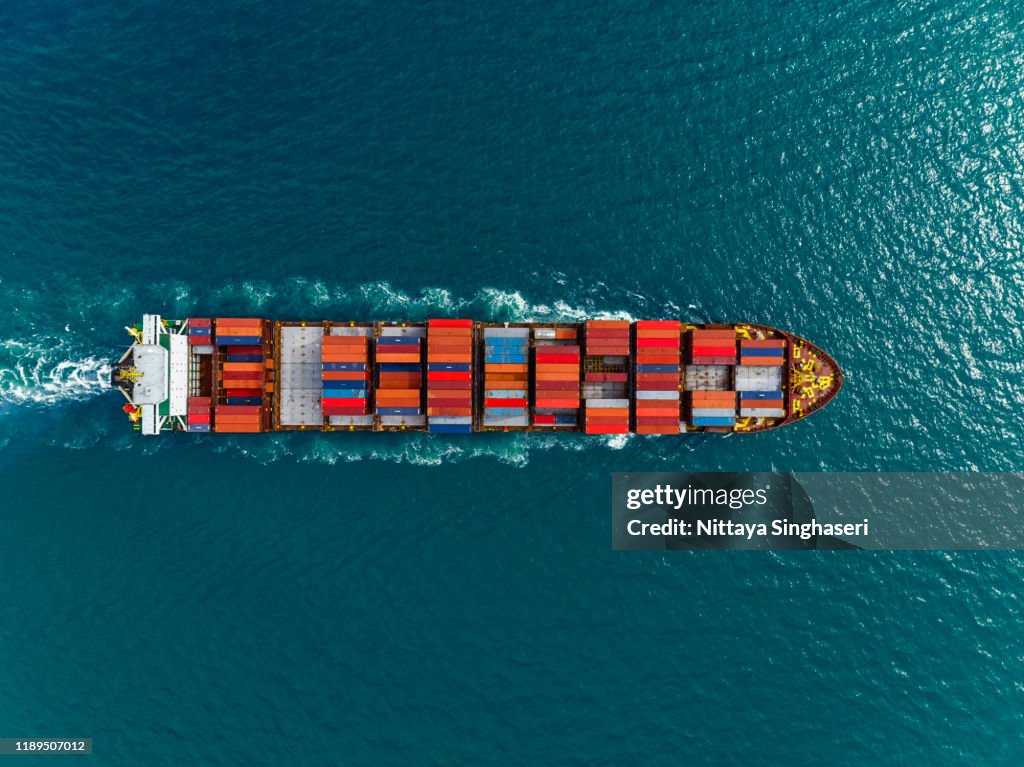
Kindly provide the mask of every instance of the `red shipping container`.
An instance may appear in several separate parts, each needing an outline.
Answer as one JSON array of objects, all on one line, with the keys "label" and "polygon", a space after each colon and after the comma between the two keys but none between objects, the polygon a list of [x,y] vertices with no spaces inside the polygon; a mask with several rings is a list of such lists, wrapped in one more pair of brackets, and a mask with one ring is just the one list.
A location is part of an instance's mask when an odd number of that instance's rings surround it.
[{"label": "red shipping container", "polygon": [[678,342],[673,339],[647,338],[636,338],[636,344],[638,348],[649,347],[673,347],[678,346]]},{"label": "red shipping container", "polygon": [[729,357],[695,357],[692,358],[691,364],[698,365],[733,365],[737,362],[735,356]]},{"label": "red shipping container", "polygon": [[593,424],[586,424],[584,428],[585,433],[590,434],[625,434],[629,433],[628,426],[617,426]]},{"label": "red shipping container", "polygon": [[431,382],[438,381],[472,381],[472,371],[463,372],[455,371],[432,371],[427,373],[427,380]]},{"label": "red shipping container", "polygon": [[214,343],[210,336],[194,336],[188,336],[188,343],[190,346],[207,345],[213,345]]},{"label": "red shipping container", "polygon": [[212,326],[212,320],[209,318],[189,318],[188,322],[190,327],[208,328]]},{"label": "red shipping container", "polygon": [[369,413],[368,409],[364,407],[335,407],[324,407],[321,412],[325,416],[349,416],[368,415]]},{"label": "red shipping container", "polygon": [[694,356],[726,356],[735,355],[736,351],[734,346],[717,345],[717,346],[708,345],[694,346],[692,352]]},{"label": "red shipping container", "polygon": [[552,414],[550,415],[544,415],[535,415],[534,420],[534,425],[554,425],[556,416]]},{"label": "red shipping container", "polygon": [[541,409],[575,409],[579,407],[579,398],[544,398],[537,396],[535,403],[535,407]]},{"label": "red shipping container", "polygon": [[629,340],[629,330],[607,329],[592,329],[588,328],[586,335],[586,340],[595,339]]},{"label": "red shipping container", "polygon": [[225,405],[216,407],[215,411],[217,415],[259,415],[263,409],[259,406],[238,406],[236,405],[230,406]]},{"label": "red shipping container", "polygon": [[322,399],[322,405],[325,407],[365,407],[368,401],[366,398],[350,398],[332,397],[324,396]]},{"label": "red shipping container", "polygon": [[[557,391],[579,391],[579,383],[572,381],[545,381],[536,383],[538,389]],[[511,386],[495,386],[489,388],[499,388],[512,389],[517,387]],[[509,382],[500,382],[504,384]]]},{"label": "red shipping container", "polygon": [[456,408],[471,408],[472,402],[471,398],[467,397],[450,397],[428,398],[428,407]]},{"label": "red shipping container", "polygon": [[429,385],[430,390],[444,391],[449,390],[456,391],[472,389],[472,383],[468,381],[431,381]]},{"label": "red shipping container", "polygon": [[680,321],[676,320],[638,320],[635,324],[638,329],[650,330],[657,329],[662,329],[678,331],[680,328]]},{"label": "red shipping container", "polygon": [[618,424],[629,425],[630,420],[628,416],[597,416],[591,415],[594,411],[587,411],[587,424],[600,424],[610,426],[617,426]]},{"label": "red shipping container", "polygon": [[527,400],[524,398],[487,398],[485,401],[485,407],[490,408],[523,408],[527,407]]},{"label": "red shipping container", "polygon": [[221,378],[226,381],[243,380],[247,381],[262,380],[264,375],[262,371],[226,371],[222,373]]},{"label": "red shipping container", "polygon": [[678,374],[674,373],[638,373],[636,378],[638,382],[670,382],[674,383],[678,382],[679,378]]},{"label": "red shipping container", "polygon": [[678,366],[680,361],[679,355],[674,355],[670,356],[666,355],[647,355],[639,354],[636,360],[637,364],[665,364]]},{"label": "red shipping container", "polygon": [[204,413],[189,413],[187,420],[188,424],[210,424],[211,418],[209,411]]},{"label": "red shipping container", "polygon": [[782,408],[784,404],[783,400],[759,400],[741,399],[740,407],[745,409],[748,408]]},{"label": "red shipping container", "polygon": [[251,388],[229,388],[225,390],[225,396],[230,397],[245,397],[260,396],[260,392]]},{"label": "red shipping container", "polygon": [[208,408],[212,401],[211,397],[188,397],[188,405],[189,409],[194,407],[199,408]]},{"label": "red shipping container", "polygon": [[679,434],[679,425],[677,423],[671,426],[638,425],[635,431],[636,434],[645,435],[658,435]]},{"label": "red shipping container", "polygon": [[433,328],[472,328],[473,324],[473,320],[469,319],[428,319],[428,327]]},{"label": "red shipping container", "polygon": [[562,363],[579,363],[579,358],[578,354],[555,354],[537,351],[536,358],[538,365],[547,363],[551,364]]},{"label": "red shipping container", "polygon": [[263,354],[263,346],[229,346],[223,347],[228,354],[236,354],[259,355]]}]

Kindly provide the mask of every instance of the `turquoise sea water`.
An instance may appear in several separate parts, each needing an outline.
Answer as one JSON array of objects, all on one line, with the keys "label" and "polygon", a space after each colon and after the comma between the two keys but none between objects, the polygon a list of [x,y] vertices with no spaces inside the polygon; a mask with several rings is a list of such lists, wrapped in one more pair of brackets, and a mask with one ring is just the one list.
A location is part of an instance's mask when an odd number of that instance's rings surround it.
[{"label": "turquoise sea water", "polygon": [[[1010,3],[574,3],[19,3],[0,11],[0,481],[4,494],[0,548],[0,736],[93,736],[96,764],[733,764],[1018,763],[1023,754],[1021,559],[1014,555],[627,555],[610,551],[610,472],[622,470],[1012,470],[1021,469],[1022,220],[1022,11]],[[513,320],[607,316],[763,321],[803,335],[833,353],[848,377],[840,398],[812,419],[767,435],[710,439],[388,435],[138,438],[103,383],[105,367],[128,343],[122,328],[143,313],[394,320],[442,314]]]}]

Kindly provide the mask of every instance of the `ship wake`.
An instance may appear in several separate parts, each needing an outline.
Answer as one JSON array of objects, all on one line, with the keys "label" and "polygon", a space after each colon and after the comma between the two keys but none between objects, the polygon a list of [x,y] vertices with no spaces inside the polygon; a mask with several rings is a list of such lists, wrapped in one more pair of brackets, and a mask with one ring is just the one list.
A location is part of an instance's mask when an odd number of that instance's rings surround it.
[{"label": "ship wake", "polygon": [[56,337],[40,337],[30,340],[8,339],[0,343],[0,406],[18,406],[29,405],[48,406],[64,402],[79,401],[91,398],[109,389],[111,365],[105,355],[76,354],[63,339]]}]

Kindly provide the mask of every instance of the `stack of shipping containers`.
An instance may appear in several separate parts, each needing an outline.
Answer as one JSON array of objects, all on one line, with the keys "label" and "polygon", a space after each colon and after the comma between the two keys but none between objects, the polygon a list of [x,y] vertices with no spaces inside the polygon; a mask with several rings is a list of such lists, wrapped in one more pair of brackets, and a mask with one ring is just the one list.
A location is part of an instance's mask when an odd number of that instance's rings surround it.
[{"label": "stack of shipping containers", "polygon": [[521,429],[529,426],[529,381],[528,377],[529,327],[484,327],[483,331],[484,341],[484,398],[483,427],[488,428]]},{"label": "stack of shipping containers", "polygon": [[354,327],[331,327],[321,340],[322,415],[328,418],[331,425],[352,427],[372,425],[372,416],[369,411],[371,390],[370,347],[369,343],[373,328],[368,326]]},{"label": "stack of shipping containers", "polygon": [[[205,379],[212,383],[212,360],[214,352],[212,322],[211,318],[189,318],[188,323],[188,341],[190,350],[193,354],[192,359],[196,369],[191,380],[198,382]],[[188,399],[187,412],[187,428],[188,432],[205,433],[211,431],[211,416],[213,400],[211,396],[199,396],[200,392],[198,387],[195,383],[196,389]],[[204,388],[207,393],[212,392],[212,385]],[[200,364],[201,359],[207,361]]]},{"label": "stack of shipping containers", "polygon": [[629,321],[609,320],[591,320],[586,323],[583,396],[586,406],[584,432],[591,434],[624,434],[629,432],[629,405],[628,380],[630,341],[630,325]]},{"label": "stack of shipping containers", "polygon": [[781,367],[784,363],[784,354],[787,342],[783,339],[748,340],[743,338],[740,342],[740,359],[741,365],[769,366],[777,366]]},{"label": "stack of shipping containers", "polygon": [[427,403],[428,431],[435,433],[459,434],[472,432],[473,425],[472,414],[473,385],[472,376],[473,346],[473,321],[461,319],[433,319],[428,321],[427,338]]},{"label": "stack of shipping containers", "polygon": [[188,398],[187,415],[187,424],[189,432],[205,433],[211,431],[211,414],[212,398],[207,396],[194,396]]},{"label": "stack of shipping containers", "polygon": [[736,393],[732,391],[692,391],[688,393],[690,401],[691,411],[690,423],[694,426],[701,427],[733,427],[736,422]]},{"label": "stack of shipping containers", "polygon": [[188,338],[190,346],[205,346],[212,345],[213,341],[212,332],[212,320],[208,318],[190,318],[188,321]]},{"label": "stack of shipping containers", "polygon": [[423,384],[422,341],[426,336],[426,327],[421,325],[386,325],[381,328],[376,343],[376,361],[378,369],[378,385],[375,392],[376,410],[382,427],[398,428],[421,427],[425,425],[425,418],[422,412]]},{"label": "stack of shipping containers", "polygon": [[221,361],[220,384],[218,403],[214,411],[214,432],[257,432],[262,430],[263,392],[265,369],[263,350],[263,321],[259,319],[239,318],[218,318],[215,322],[215,332],[214,336]]},{"label": "stack of shipping containers", "polygon": [[635,430],[637,434],[678,434],[680,430],[680,321],[639,321],[635,323],[636,341]]},{"label": "stack of shipping containers", "polygon": [[781,418],[785,416],[783,391],[740,391],[740,417]]},{"label": "stack of shipping containers", "polygon": [[740,364],[736,370],[736,388],[739,392],[740,400],[740,415],[744,417],[781,418],[785,416],[784,400],[782,389],[782,377],[787,343],[785,339],[744,340],[740,340]]},{"label": "stack of shipping containers", "polygon": [[690,332],[692,345],[691,354],[692,364],[699,365],[736,365],[736,332],[733,328],[704,330],[695,329]]},{"label": "stack of shipping containers", "polygon": [[734,327],[707,329],[692,329],[689,333],[689,360],[684,377],[684,387],[688,390],[689,424],[694,427],[715,428],[731,428],[736,423],[736,395],[733,385],[733,372],[737,362],[736,349],[737,334]]},{"label": "stack of shipping containers", "polygon": [[577,427],[579,422],[581,353],[577,328],[553,327],[535,327],[533,331],[535,351],[534,425],[541,428]]}]

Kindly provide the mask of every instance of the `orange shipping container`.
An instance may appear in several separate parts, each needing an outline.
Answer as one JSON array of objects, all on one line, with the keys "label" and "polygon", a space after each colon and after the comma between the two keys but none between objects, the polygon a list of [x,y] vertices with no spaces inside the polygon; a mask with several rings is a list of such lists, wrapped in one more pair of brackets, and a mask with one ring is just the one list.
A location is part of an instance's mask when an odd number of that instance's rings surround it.
[{"label": "orange shipping container", "polygon": [[603,329],[628,329],[630,325],[629,321],[623,320],[589,320],[585,323],[588,328]]},{"label": "orange shipping container", "polygon": [[378,350],[377,357],[377,361],[383,363],[415,363],[420,361],[420,355],[417,353],[413,354],[403,353],[386,353]]},{"label": "orange shipping container", "polygon": [[221,383],[224,388],[239,389],[246,389],[261,390],[263,381],[258,380],[228,380]]},{"label": "orange shipping container", "polygon": [[363,371],[323,371],[321,375],[322,380],[369,380],[367,372]]},{"label": "orange shipping container", "polygon": [[367,336],[343,336],[325,335],[322,339],[324,345],[360,346],[367,346],[369,339]]},{"label": "orange shipping container", "polygon": [[223,370],[226,372],[259,372],[263,370],[263,363],[252,363],[226,362],[223,366]]},{"label": "orange shipping container", "polygon": [[470,354],[465,354],[461,355],[455,354],[428,354],[428,363],[434,362],[441,363],[472,363],[472,358]]},{"label": "orange shipping container", "polygon": [[629,418],[629,408],[595,408],[587,406],[587,415],[588,419],[592,416],[623,418]]},{"label": "orange shipping container", "polygon": [[537,397],[535,404],[535,408],[546,409],[557,409],[561,408],[568,409],[574,409],[579,407],[579,400],[570,398],[543,398]]},{"label": "orange shipping container", "polygon": [[636,428],[635,433],[643,435],[668,434],[678,434],[679,430],[678,426],[667,425],[651,426],[638,425]]},{"label": "orange shipping container", "polygon": [[438,337],[471,338],[473,332],[472,328],[441,328],[435,327],[428,330],[428,339],[432,337]]},{"label": "orange shipping container", "polygon": [[257,424],[261,422],[261,414],[247,415],[236,415],[216,414],[215,420],[217,424]]},{"label": "orange shipping container", "polygon": [[637,412],[638,418],[640,415],[661,416],[678,416],[679,412],[678,408],[653,408],[646,407],[642,408],[638,408]]},{"label": "orange shipping container", "polygon": [[485,372],[490,373],[510,373],[514,372],[525,373],[528,371],[528,364],[494,363],[491,364],[485,364]]}]

